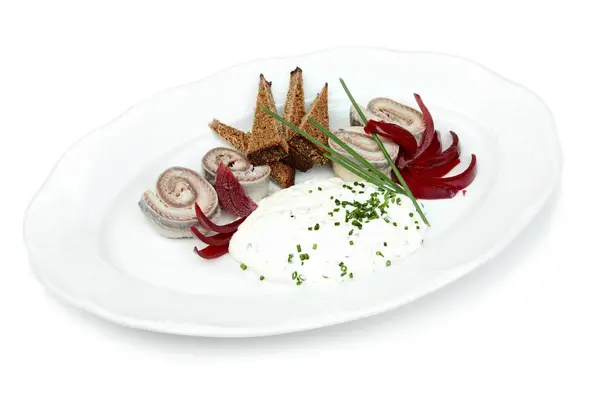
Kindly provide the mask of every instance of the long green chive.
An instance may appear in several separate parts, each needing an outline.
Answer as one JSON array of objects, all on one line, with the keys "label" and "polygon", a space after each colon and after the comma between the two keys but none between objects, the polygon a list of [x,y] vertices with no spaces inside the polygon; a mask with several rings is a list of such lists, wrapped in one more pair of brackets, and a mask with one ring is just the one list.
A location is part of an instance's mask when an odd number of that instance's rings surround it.
[{"label": "long green chive", "polygon": [[[403,178],[394,162],[385,148],[379,137],[376,133],[371,133],[372,136],[388,162],[392,168],[393,171],[396,176],[405,190],[406,194],[412,201],[417,211],[426,225],[430,226],[430,225],[422,210],[413,194]],[[343,79],[340,78],[340,82],[354,107],[359,115],[363,121],[365,125],[369,122],[351,94]]]}]

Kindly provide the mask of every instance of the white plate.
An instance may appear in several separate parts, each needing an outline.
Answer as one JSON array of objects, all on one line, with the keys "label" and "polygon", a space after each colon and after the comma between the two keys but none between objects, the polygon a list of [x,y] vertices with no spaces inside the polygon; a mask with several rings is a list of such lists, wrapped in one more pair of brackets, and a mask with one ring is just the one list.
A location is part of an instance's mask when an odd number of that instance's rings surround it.
[{"label": "white plate", "polygon": [[[268,335],[309,329],[349,321],[387,311],[425,295],[457,279],[495,256],[530,222],[556,186],[561,170],[561,154],[553,120],[546,106],[536,95],[475,63],[452,56],[427,53],[409,53],[367,48],[345,48],[286,58],[262,60],[232,67],[201,81],[171,89],[143,101],[112,122],[85,137],[66,153],[32,202],[26,216],[24,236],[36,276],[51,291],[73,305],[122,325],[177,334],[235,337]],[[421,93],[440,130],[454,129],[460,136],[464,160],[470,152],[478,155],[479,174],[465,196],[459,195],[452,200],[425,202],[431,224],[424,247],[401,265],[346,284],[316,288],[308,285],[283,287],[259,280],[251,272],[243,272],[229,256],[211,262],[200,259],[192,251],[195,240],[170,240],[157,236],[136,205],[143,190],[152,187],[159,172],[174,164],[199,169],[203,152],[222,143],[206,126],[213,117],[247,130],[251,124],[259,73],[273,81],[274,96],[279,106],[284,102],[290,71],[298,65],[304,70],[306,100],[310,103],[325,81],[329,82],[332,126],[346,125],[350,105],[337,79],[343,77],[361,104],[378,95],[413,103],[412,92]],[[323,170],[306,174],[311,177],[328,173]],[[308,178],[299,173],[299,182]]]}]

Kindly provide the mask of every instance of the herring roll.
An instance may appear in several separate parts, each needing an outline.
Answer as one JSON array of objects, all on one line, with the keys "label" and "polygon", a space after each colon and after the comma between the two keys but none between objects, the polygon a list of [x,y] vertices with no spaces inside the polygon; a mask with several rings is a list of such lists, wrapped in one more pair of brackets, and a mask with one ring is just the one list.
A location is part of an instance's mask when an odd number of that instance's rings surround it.
[{"label": "herring roll", "polygon": [[[360,107],[368,120],[382,121],[395,124],[404,128],[413,134],[418,141],[420,140],[425,127],[423,116],[421,112],[413,108],[390,99],[381,97],[372,99],[366,107]],[[353,126],[364,126],[363,122],[355,108],[351,106],[350,113],[350,124]]]},{"label": "herring roll", "polygon": [[216,172],[221,162],[230,169],[233,174],[239,181],[246,194],[255,202],[267,196],[268,192],[269,177],[271,173],[271,169],[268,165],[260,166],[253,166],[250,162],[243,154],[235,150],[223,147],[217,147],[206,153],[202,160],[202,167],[206,178],[213,186],[215,182]]},{"label": "herring roll", "polygon": [[[343,128],[336,130],[332,133],[385,174],[389,175],[391,171],[391,167],[383,154],[372,137],[364,132],[363,127],[353,126],[354,127]],[[346,181],[359,181],[363,179],[349,171],[342,166],[334,162],[333,165],[334,172],[337,176]],[[399,146],[392,141],[384,137],[380,137],[383,144],[392,159],[395,160],[399,152]],[[361,165],[359,161],[355,159],[337,144],[330,139],[328,145],[335,151]]]},{"label": "herring roll", "polygon": [[213,219],[219,216],[218,198],[215,190],[207,180],[191,169],[180,167],[173,167],[164,171],[159,177],[156,184],[156,192],[149,190],[145,191],[138,205],[145,215],[155,226],[160,234],[169,238],[178,238],[193,237],[189,227],[198,225],[193,204],[198,203],[201,209],[209,218]]}]

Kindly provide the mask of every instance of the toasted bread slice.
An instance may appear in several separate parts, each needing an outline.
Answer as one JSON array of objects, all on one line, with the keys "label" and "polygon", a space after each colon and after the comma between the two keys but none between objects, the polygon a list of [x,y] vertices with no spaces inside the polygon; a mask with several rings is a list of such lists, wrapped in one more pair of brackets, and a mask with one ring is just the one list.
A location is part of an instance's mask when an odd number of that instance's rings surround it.
[{"label": "toasted bread slice", "polygon": [[271,82],[267,81],[261,73],[255,109],[255,116],[252,129],[252,133],[249,138],[246,151],[249,159],[254,165],[262,165],[271,163],[280,160],[288,155],[289,148],[287,143],[283,137],[283,128],[281,123],[271,116],[262,111],[261,106],[263,106],[275,113],[277,112],[271,89]]},{"label": "toasted bread slice", "polygon": [[[299,126],[306,113],[303,84],[302,70],[298,67],[295,70],[291,71],[290,76],[289,87],[282,117],[296,126]],[[294,130],[284,125],[284,137],[286,141],[288,141],[297,134]]]},{"label": "toasted bread slice", "polygon": [[271,173],[270,178],[282,188],[287,188],[293,186],[295,182],[295,169],[282,161],[275,161],[277,162],[269,163],[269,165],[271,168]]},{"label": "toasted bread slice", "polygon": [[289,156],[282,160],[282,161],[296,169],[305,172],[312,168],[314,164],[311,160],[303,155],[294,148],[290,146],[289,149]]},{"label": "toasted bread slice", "polygon": [[224,124],[218,120],[214,119],[208,126],[229,143],[237,150],[245,154],[248,140],[250,135],[242,131],[232,127]]},{"label": "toasted bread slice", "polygon": [[[321,142],[327,145],[327,136],[308,121],[308,116],[329,130],[328,95],[328,85],[326,82],[323,88],[316,98],[306,116],[303,118],[299,128]],[[323,165],[327,163],[328,159],[323,155],[324,151],[312,143],[307,139],[297,134],[290,140],[289,145],[306,158],[310,159],[314,164]]]},{"label": "toasted bread slice", "polygon": [[[284,109],[283,118],[290,122],[296,126],[300,125],[306,113],[304,98],[303,78],[301,69],[298,66],[295,70],[291,71],[288,92]],[[290,146],[289,155],[284,161],[289,165],[296,169],[300,170],[304,172],[308,170],[313,166],[313,162],[296,149]],[[293,137],[298,135],[294,130],[284,125],[284,138],[289,144]]]}]

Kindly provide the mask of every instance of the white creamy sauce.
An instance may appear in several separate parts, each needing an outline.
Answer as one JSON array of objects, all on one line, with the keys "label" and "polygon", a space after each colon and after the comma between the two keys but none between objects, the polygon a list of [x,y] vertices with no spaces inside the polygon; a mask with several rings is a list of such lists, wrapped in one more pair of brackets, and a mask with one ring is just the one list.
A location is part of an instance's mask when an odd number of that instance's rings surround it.
[{"label": "white creamy sauce", "polygon": [[[260,202],[258,209],[249,216],[232,238],[229,250],[234,259],[268,281],[293,285],[337,282],[361,278],[379,269],[400,267],[401,260],[420,248],[426,227],[408,197],[396,194],[390,199],[390,194],[379,191],[377,187],[366,182],[354,183],[334,178],[328,180],[310,181],[278,192]],[[364,218],[362,223],[354,222],[357,218],[350,218],[346,223],[346,212],[352,213],[357,207],[358,203],[362,204],[359,214],[371,214],[372,219]],[[381,211],[387,197],[387,206]]]}]

